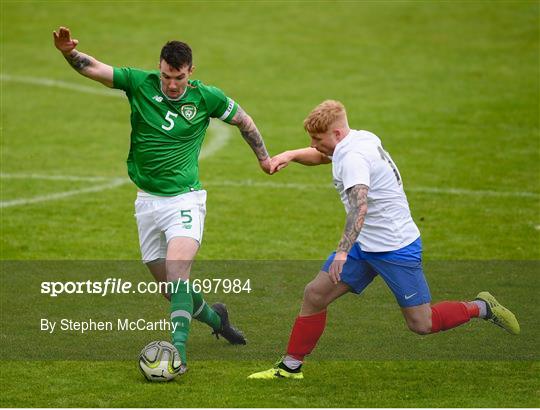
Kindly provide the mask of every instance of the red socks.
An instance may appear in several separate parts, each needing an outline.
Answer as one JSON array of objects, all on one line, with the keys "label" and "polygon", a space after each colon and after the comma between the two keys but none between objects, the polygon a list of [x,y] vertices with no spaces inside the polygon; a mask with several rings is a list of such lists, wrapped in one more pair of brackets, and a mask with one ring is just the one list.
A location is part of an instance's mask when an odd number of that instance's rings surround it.
[{"label": "red socks", "polygon": [[324,330],[326,322],[326,310],[309,316],[298,316],[295,322],[291,333],[286,354],[298,360],[303,360],[306,355],[310,354],[315,347]]},{"label": "red socks", "polygon": [[471,318],[480,316],[480,309],[477,303],[473,302],[461,302],[465,304],[468,310],[469,315]]},{"label": "red socks", "polygon": [[[303,361],[304,357],[312,352],[315,347],[325,328],[327,311],[325,310],[316,314],[307,316],[298,316],[292,329],[287,349],[287,355],[295,359]],[[471,318],[479,316],[479,306],[473,302],[457,302],[445,301],[436,304],[431,307],[432,313],[432,320],[431,333],[447,330],[458,326],[469,321]]]},{"label": "red socks", "polygon": [[479,309],[477,305],[473,303],[444,301],[436,304],[431,307],[432,311],[432,322],[431,333],[447,330],[458,326],[469,321],[473,317],[478,317],[479,313]]}]

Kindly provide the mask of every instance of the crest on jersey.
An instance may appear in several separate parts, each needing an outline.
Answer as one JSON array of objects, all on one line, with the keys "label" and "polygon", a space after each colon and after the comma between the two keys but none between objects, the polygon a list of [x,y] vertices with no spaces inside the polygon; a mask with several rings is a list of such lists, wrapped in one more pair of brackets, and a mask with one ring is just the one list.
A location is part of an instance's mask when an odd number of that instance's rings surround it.
[{"label": "crest on jersey", "polygon": [[197,109],[195,105],[191,104],[186,104],[182,106],[180,110],[183,117],[187,119],[188,121],[194,118],[197,112]]}]

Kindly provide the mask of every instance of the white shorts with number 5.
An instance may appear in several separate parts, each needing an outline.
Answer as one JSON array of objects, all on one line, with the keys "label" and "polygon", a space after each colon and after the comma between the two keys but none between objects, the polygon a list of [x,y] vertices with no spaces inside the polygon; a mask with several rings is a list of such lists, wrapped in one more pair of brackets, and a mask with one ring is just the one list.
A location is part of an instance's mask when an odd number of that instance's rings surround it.
[{"label": "white shorts with number 5", "polygon": [[155,196],[144,192],[138,192],[137,198],[135,202],[135,215],[137,222],[142,259],[145,263],[166,257],[167,244],[173,237],[186,237],[193,238],[200,244],[202,240],[206,208],[206,190],[200,190],[182,194],[172,197]]}]

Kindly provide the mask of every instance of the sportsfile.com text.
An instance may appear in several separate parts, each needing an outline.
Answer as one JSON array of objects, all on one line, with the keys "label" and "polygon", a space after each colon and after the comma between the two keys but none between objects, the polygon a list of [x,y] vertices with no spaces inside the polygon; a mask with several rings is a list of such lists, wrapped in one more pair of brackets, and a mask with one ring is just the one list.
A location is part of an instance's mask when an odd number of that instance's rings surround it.
[{"label": "sportsfile.com text", "polygon": [[[174,293],[181,282],[135,282],[135,283],[118,278],[108,278],[103,281],[45,281],[41,282],[41,293],[54,297],[64,294],[96,294],[101,296],[138,293],[139,294],[145,294]],[[187,280],[189,291],[199,293],[250,293],[252,289],[250,279],[243,280],[239,279],[219,278],[211,279],[195,279],[191,281]]]}]

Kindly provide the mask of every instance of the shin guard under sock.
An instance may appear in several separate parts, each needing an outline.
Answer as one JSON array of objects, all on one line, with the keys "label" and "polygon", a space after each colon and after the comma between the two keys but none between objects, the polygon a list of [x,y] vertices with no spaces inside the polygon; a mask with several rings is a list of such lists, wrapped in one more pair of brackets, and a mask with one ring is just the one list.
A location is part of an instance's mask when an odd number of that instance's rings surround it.
[{"label": "shin guard under sock", "polygon": [[192,295],[188,290],[187,283],[181,280],[173,283],[173,290],[171,293],[171,311],[172,335],[172,342],[179,352],[182,363],[186,364],[186,345],[189,333],[191,320],[193,312],[193,302]]},{"label": "shin guard under sock", "polygon": [[315,347],[324,330],[326,322],[326,310],[325,310],[316,314],[307,316],[298,316],[294,324],[290,337],[286,354],[298,360],[303,360],[306,355],[310,354]]},{"label": "shin guard under sock", "polygon": [[471,317],[471,313],[465,303],[461,302],[444,301],[436,304],[431,307],[432,311],[432,320],[431,333],[447,330],[456,327],[469,321]]}]

